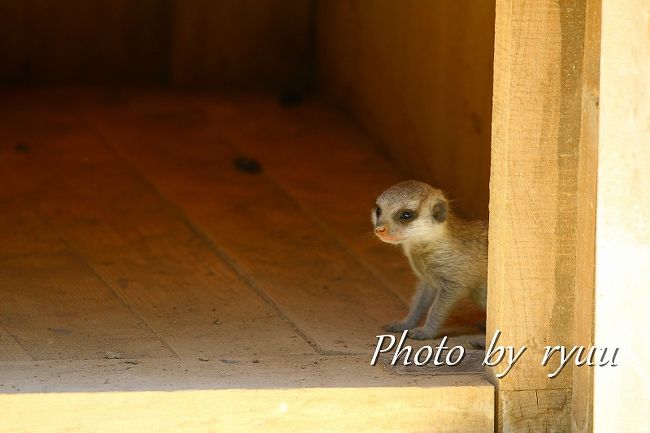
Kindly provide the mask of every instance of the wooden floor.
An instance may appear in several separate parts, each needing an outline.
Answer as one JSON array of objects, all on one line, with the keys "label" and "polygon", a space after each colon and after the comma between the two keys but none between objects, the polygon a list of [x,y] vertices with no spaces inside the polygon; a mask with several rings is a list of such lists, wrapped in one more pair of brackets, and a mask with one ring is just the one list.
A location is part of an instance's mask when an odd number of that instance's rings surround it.
[{"label": "wooden floor", "polygon": [[[208,393],[220,391],[218,401],[201,405],[213,424],[242,432],[222,411],[265,418],[266,392],[282,392],[282,399],[304,405],[305,399],[286,392],[312,392],[310,411],[333,407],[356,393],[360,401],[371,401],[365,420],[361,409],[342,421],[352,432],[371,422],[375,431],[424,431],[446,414],[449,425],[436,431],[484,431],[492,422],[492,389],[473,364],[463,368],[468,374],[416,374],[368,364],[382,324],[404,315],[414,280],[400,251],[373,239],[369,215],[375,196],[387,186],[404,178],[373,150],[372,141],[341,116],[313,102],[289,109],[264,96],[215,96],[90,89],[1,91],[0,125],[0,412],[14,414],[0,421],[1,431],[26,431],[25,411],[34,404],[93,411],[102,395],[110,408],[137,407],[142,415],[131,427],[166,431],[190,426],[196,431],[214,431],[169,418],[163,430],[153,424],[167,418],[149,414],[150,404],[185,407],[169,395],[188,395],[186,402],[214,398]],[[481,314],[464,304],[443,331],[464,346],[480,338]],[[403,430],[380,417],[388,409],[414,416]],[[302,424],[275,423],[271,431],[304,431],[313,415],[300,414]],[[233,161],[240,157],[254,158],[262,165],[259,174],[237,168]],[[309,431],[349,431],[322,423]],[[236,390],[258,392],[241,400],[230,394]],[[72,431],[82,431],[84,425],[71,418]],[[454,402],[454,410],[445,407],[444,400]]]}]

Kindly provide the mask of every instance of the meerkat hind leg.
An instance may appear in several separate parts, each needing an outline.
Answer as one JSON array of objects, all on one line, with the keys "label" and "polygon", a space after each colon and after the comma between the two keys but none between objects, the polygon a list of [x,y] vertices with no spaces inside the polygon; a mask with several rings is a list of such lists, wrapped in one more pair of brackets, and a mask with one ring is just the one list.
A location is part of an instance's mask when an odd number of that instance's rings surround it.
[{"label": "meerkat hind leg", "polygon": [[419,282],[411,303],[408,314],[403,320],[392,322],[382,328],[383,329],[390,332],[401,332],[405,330],[413,328],[417,324],[424,313],[431,305],[435,297],[436,291],[433,287],[423,282]]},{"label": "meerkat hind leg", "polygon": [[413,339],[420,340],[435,338],[441,326],[448,317],[452,308],[460,298],[459,291],[452,288],[445,287],[438,290],[437,295],[430,308],[424,326],[410,330],[408,336]]}]

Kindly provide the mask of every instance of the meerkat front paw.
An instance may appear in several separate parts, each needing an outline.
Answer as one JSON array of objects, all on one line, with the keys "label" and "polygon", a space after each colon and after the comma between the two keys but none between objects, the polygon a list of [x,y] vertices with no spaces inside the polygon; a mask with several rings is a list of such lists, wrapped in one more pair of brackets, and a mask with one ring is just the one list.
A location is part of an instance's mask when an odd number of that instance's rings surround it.
[{"label": "meerkat front paw", "polygon": [[432,339],[435,337],[435,333],[431,331],[424,327],[418,327],[409,331],[408,336],[409,338],[417,340],[421,340]]},{"label": "meerkat front paw", "polygon": [[401,332],[410,328],[407,323],[405,323],[401,321],[394,321],[382,327],[383,330],[390,332]]}]

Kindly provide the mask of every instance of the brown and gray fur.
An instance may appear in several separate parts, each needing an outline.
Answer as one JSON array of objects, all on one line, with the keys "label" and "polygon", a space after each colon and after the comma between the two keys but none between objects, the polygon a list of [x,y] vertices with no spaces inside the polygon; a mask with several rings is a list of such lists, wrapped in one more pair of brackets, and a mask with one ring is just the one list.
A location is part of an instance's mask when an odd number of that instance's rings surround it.
[{"label": "brown and gray fur", "polygon": [[[416,339],[430,339],[435,337],[457,301],[469,295],[484,310],[486,306],[487,268],[487,221],[466,221],[454,215],[443,192],[424,183],[410,180],[391,186],[380,195],[372,212],[372,219],[376,234],[383,242],[401,245],[419,281],[408,314],[403,320],[387,324],[384,329],[391,332],[400,332],[409,328],[409,337]],[[414,328],[427,310],[424,326]]]}]

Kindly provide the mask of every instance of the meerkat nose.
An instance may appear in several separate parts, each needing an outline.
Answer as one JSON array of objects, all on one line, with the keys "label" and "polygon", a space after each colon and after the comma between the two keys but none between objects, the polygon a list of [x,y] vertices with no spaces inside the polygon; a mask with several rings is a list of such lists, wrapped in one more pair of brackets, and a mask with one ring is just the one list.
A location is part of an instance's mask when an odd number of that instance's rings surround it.
[{"label": "meerkat nose", "polygon": [[384,233],[386,230],[387,229],[383,226],[379,226],[375,228],[375,231],[378,233]]}]

